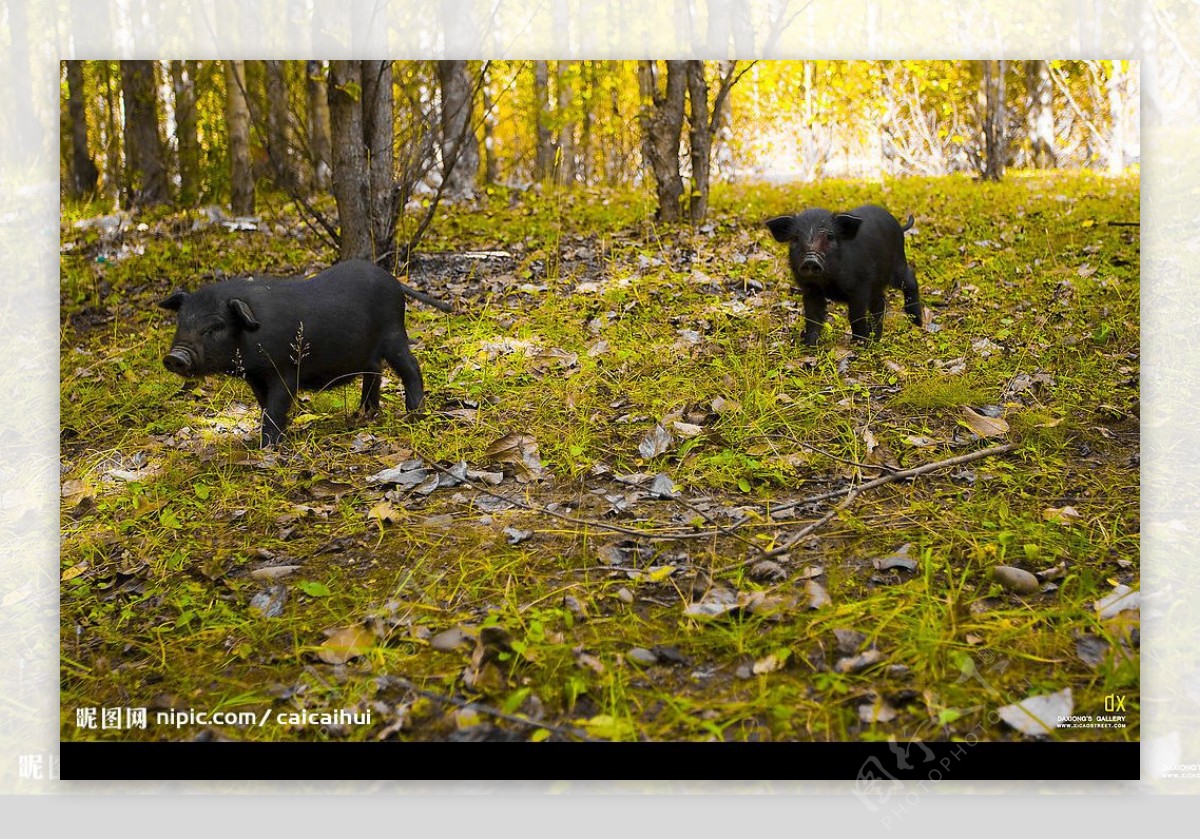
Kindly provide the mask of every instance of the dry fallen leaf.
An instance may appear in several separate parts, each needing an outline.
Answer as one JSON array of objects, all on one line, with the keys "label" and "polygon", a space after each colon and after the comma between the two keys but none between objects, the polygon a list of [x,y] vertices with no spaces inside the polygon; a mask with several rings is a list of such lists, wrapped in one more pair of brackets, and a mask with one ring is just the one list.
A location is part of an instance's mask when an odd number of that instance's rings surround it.
[{"label": "dry fallen leaf", "polygon": [[651,459],[666,452],[674,441],[672,435],[660,424],[656,424],[653,430],[639,443],[638,450],[640,456],[644,459]]},{"label": "dry fallen leaf", "polygon": [[541,463],[536,439],[529,435],[513,432],[491,443],[485,451],[485,456],[493,461],[514,464],[518,469],[517,479],[526,481],[543,477],[545,471]]},{"label": "dry fallen leaf", "polygon": [[1061,524],[1070,524],[1082,518],[1077,510],[1070,506],[1065,506],[1061,508],[1046,508],[1042,514],[1044,520]]},{"label": "dry fallen leaf", "polygon": [[873,558],[871,562],[875,569],[882,571],[894,568],[900,568],[910,572],[916,570],[919,563],[908,555],[911,545],[906,543],[888,556]]},{"label": "dry fallen leaf", "polygon": [[772,673],[781,670],[786,664],[791,655],[791,651],[787,649],[780,649],[754,662],[751,669],[753,674],[758,675]]},{"label": "dry fallen leaf", "polygon": [[687,605],[683,611],[686,616],[697,618],[710,618],[720,616],[739,608],[738,599],[738,594],[732,590],[722,587],[714,587],[700,600]]},{"label": "dry fallen leaf", "polygon": [[396,524],[403,516],[403,512],[393,506],[391,502],[385,500],[373,506],[368,513],[369,518],[378,522],[381,528],[386,524]]},{"label": "dry fallen leaf", "polygon": [[322,661],[328,664],[343,664],[351,659],[361,655],[371,648],[374,642],[374,636],[365,628],[360,625],[353,625],[334,630],[316,652],[317,657]]},{"label": "dry fallen leaf", "polygon": [[1073,710],[1073,696],[1069,687],[1053,694],[1031,696],[1015,704],[1002,707],[998,711],[1000,718],[1007,724],[1023,734],[1033,736],[1050,734],[1056,729],[1059,718],[1070,716]]},{"label": "dry fallen leaf", "polygon": [[992,418],[978,413],[968,406],[963,406],[963,423],[975,434],[983,438],[1001,436],[1007,433],[1009,426],[1002,418]]},{"label": "dry fallen leaf", "polygon": [[1102,620],[1111,618],[1124,611],[1140,611],[1140,592],[1122,584],[1117,584],[1110,594],[1094,603],[1098,616]]}]

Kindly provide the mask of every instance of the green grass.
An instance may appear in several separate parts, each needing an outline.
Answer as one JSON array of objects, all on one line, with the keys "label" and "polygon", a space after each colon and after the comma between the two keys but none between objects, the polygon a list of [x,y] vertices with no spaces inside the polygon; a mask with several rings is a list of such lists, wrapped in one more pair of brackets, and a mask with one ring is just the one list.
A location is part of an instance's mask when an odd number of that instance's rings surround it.
[{"label": "green grass", "polygon": [[[357,388],[303,396],[282,452],[256,452],[257,411],[243,382],[215,378],[183,386],[160,366],[174,326],[152,303],[176,287],[193,288],[215,272],[310,272],[329,260],[284,205],[277,220],[296,235],[191,230],[187,214],[149,219],[151,230],[126,236],[145,251],[112,259],[98,235],[66,224],[89,213],[67,208],[62,259],[62,737],[194,738],[203,727],[155,728],[154,710],[373,710],[370,728],[211,727],[236,739],[438,739],[472,723],[491,722],[527,737],[562,737],[561,726],[615,739],[740,739],[1019,738],[988,714],[1029,694],[1072,687],[1077,712],[1096,711],[1107,693],[1137,693],[1137,649],[1118,657],[1128,624],[1098,621],[1091,604],[1120,582],[1138,586],[1138,231],[1105,223],[1138,218],[1138,181],[1081,174],[1015,174],[999,186],[956,178],[716,189],[710,227],[656,228],[645,196],[596,191],[493,194],[478,207],[453,209],[434,227],[427,251],[510,250],[510,262],[476,264],[448,280],[468,293],[452,316],[414,305],[407,319],[430,399],[424,416],[405,418],[398,383],[385,385],[380,419],[356,422]],[[824,343],[804,348],[800,305],[761,219],[814,204],[842,210],[870,200],[918,220],[908,247],[935,329],[915,330],[892,295],[882,342],[852,348],[844,307],[835,306]],[[535,509],[481,510],[477,490],[442,488],[426,496],[368,484],[366,477],[409,457],[497,470],[487,447],[512,432],[533,436],[552,478],[521,484],[511,474],[494,490]],[[761,506],[804,498],[1007,440],[1015,451],[870,490],[782,558],[783,580],[754,579],[748,571],[760,555],[821,516],[836,499],[767,519]],[[692,619],[683,610],[717,586],[776,599],[776,609]],[[76,729],[75,707],[149,706],[150,728],[123,732]],[[1001,591],[988,572],[1001,563],[1035,571],[1066,564],[1056,590],[1023,598]],[[837,673],[834,629],[862,631],[885,659],[863,673]],[[680,489],[683,502],[634,499],[614,475],[665,471]],[[320,659],[327,629],[362,625],[373,646],[341,665]],[[436,650],[430,638],[459,625],[474,635],[494,624],[509,640],[499,648]],[[382,676],[548,724],[543,732],[418,695]],[[1001,406],[1010,431],[994,441],[976,440],[963,421],[963,407]],[[635,540],[645,553],[620,568],[609,547],[633,539],[605,525],[646,533],[699,529],[704,537]],[[1076,638],[1085,632],[1110,641],[1110,655],[1094,669],[1076,655]],[[917,572],[876,571],[869,561],[909,542]],[[667,453],[644,460],[637,444],[662,420],[676,436]],[[250,602],[275,582],[288,592],[280,616],[264,618]],[[895,720],[863,724],[857,708],[883,697],[897,707]],[[832,604],[809,611],[805,569],[814,565]],[[1126,730],[1074,730],[1072,738],[1137,738],[1136,701]],[[681,660],[638,664],[631,648],[673,647]],[[250,571],[274,563],[301,566],[280,582],[255,580]],[[1045,510],[1076,508],[1078,520],[1054,522]],[[533,533],[512,546],[505,526]],[[672,420],[701,429],[685,440]],[[409,282],[443,293],[417,274]]]}]

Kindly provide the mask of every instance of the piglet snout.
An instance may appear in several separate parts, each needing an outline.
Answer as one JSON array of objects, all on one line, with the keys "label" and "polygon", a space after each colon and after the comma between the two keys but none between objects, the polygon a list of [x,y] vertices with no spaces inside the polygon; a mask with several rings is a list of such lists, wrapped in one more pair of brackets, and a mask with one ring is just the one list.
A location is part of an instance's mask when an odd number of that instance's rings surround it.
[{"label": "piglet snout", "polygon": [[805,255],[799,267],[800,272],[806,274],[818,274],[823,272],[825,267],[823,258],[818,254],[809,252]]},{"label": "piglet snout", "polygon": [[184,348],[180,347],[174,347],[163,359],[164,367],[171,372],[180,375],[185,375],[190,371],[193,365],[193,358],[191,352]]}]

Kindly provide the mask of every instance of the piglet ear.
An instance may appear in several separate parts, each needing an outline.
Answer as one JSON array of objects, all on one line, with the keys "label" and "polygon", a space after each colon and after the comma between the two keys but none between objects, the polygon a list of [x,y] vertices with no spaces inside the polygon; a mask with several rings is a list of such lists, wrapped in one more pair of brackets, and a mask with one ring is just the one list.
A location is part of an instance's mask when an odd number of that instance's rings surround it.
[{"label": "piglet ear", "polygon": [[850,214],[842,213],[833,215],[834,231],[840,239],[853,239],[857,233],[862,222],[862,218]]},{"label": "piglet ear", "polygon": [[228,301],[228,307],[236,320],[240,323],[243,328],[248,331],[255,331],[259,329],[261,325],[255,316],[252,309],[245,301],[235,298]]},{"label": "piglet ear", "polygon": [[765,222],[775,239],[780,242],[788,242],[796,239],[798,235],[798,227],[795,216],[786,215],[772,218]]},{"label": "piglet ear", "polygon": [[188,297],[188,293],[181,291],[177,291],[166,298],[158,302],[158,306],[165,309],[176,311],[180,309],[184,301]]}]

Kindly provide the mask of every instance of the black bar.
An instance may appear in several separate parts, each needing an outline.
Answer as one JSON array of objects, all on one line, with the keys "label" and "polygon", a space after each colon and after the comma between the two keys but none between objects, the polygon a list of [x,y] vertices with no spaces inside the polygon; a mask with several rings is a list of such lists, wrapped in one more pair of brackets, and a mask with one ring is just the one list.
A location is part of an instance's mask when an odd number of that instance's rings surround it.
[{"label": "black bar", "polygon": [[65,742],[60,743],[61,780],[236,780],[401,779],[406,771],[423,780],[459,780],[473,769],[485,768],[493,779],[539,779],[549,768],[560,771],[555,778],[592,780],[641,779],[702,780],[845,779],[886,786],[896,780],[1135,780],[1140,778],[1139,742],[919,742],[895,745],[871,742],[720,743],[688,742],[633,743],[625,742],[465,743],[442,742]]}]

